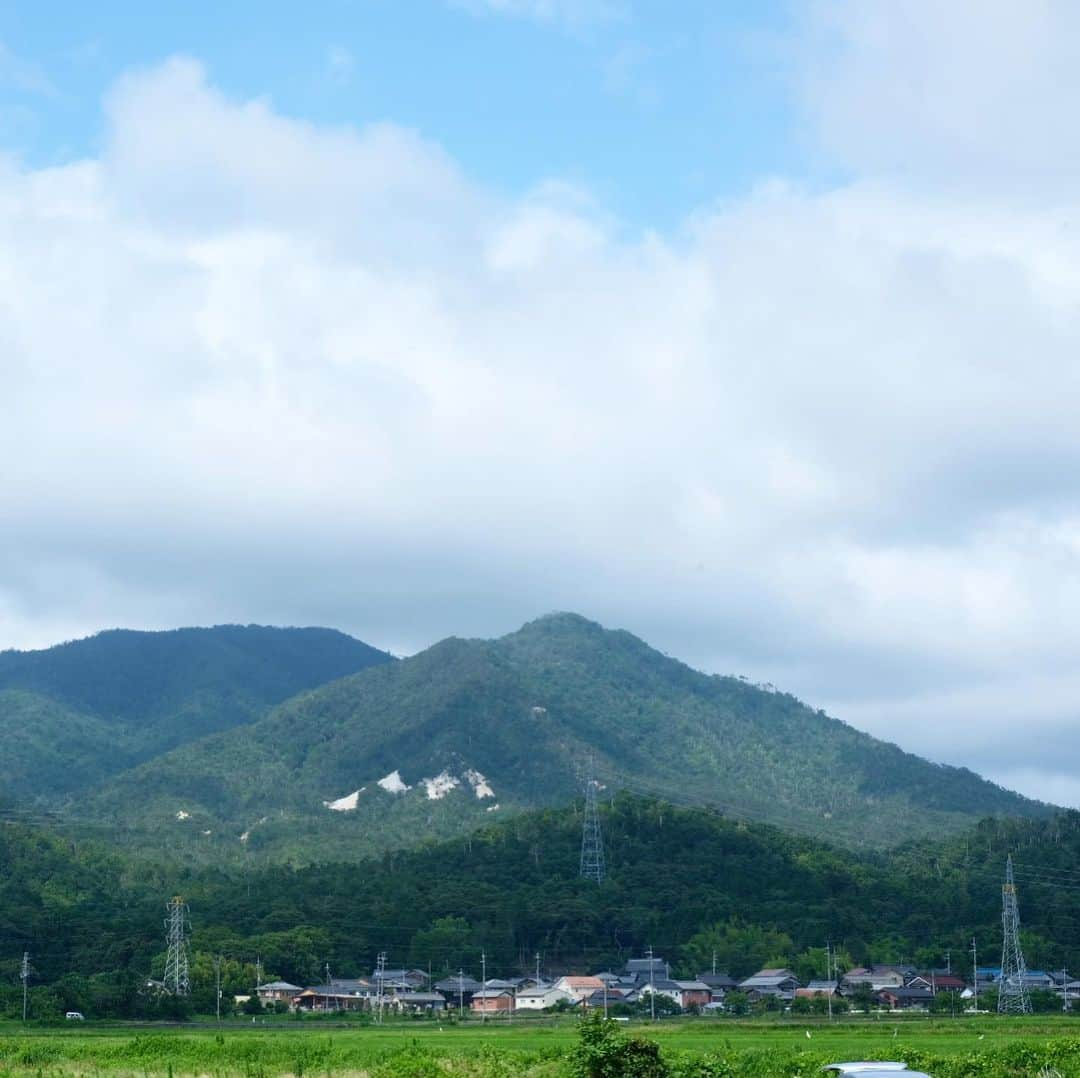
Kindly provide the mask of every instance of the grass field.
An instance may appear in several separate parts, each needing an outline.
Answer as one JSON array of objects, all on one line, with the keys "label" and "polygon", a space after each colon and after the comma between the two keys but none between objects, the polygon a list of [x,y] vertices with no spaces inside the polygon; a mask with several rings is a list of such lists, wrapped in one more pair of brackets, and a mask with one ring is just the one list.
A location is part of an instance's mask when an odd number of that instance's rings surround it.
[{"label": "grass field", "polygon": [[[257,1025],[229,1022],[207,1027],[96,1025],[26,1028],[16,1024],[0,1025],[0,1074],[83,1075],[242,1075],[252,1078],[276,1075],[434,1078],[442,1075],[553,1078],[569,1073],[570,1057],[578,1038],[575,1019],[532,1021],[453,1024],[410,1022],[358,1027],[319,1021]],[[857,1058],[904,1058],[939,1078],[965,1078],[969,1075],[1080,1075],[1080,1018],[1054,1017],[1002,1020],[991,1016],[957,1019],[849,1020],[832,1024],[802,1020],[742,1021],[703,1019],[619,1027],[621,1034],[655,1039],[674,1076],[694,1078],[812,1074],[826,1061]]]}]

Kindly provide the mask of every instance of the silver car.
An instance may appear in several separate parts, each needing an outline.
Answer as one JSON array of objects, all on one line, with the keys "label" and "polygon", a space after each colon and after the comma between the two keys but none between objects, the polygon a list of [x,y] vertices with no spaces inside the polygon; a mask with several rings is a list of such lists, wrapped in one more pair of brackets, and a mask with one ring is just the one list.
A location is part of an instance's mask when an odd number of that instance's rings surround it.
[{"label": "silver car", "polygon": [[874,1076],[888,1076],[901,1073],[909,1078],[931,1078],[923,1072],[917,1072],[909,1070],[904,1062],[876,1061],[859,1061],[857,1062],[835,1063],[824,1066],[823,1071],[844,1074],[857,1075],[861,1078],[874,1078]]}]

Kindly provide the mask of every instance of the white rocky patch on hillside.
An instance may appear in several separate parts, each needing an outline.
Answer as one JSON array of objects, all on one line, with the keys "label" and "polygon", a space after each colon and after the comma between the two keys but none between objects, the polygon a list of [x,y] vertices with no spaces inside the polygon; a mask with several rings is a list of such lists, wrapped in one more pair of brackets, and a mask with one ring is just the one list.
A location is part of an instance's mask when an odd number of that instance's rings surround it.
[{"label": "white rocky patch on hillside", "polygon": [[452,790],[460,785],[460,780],[445,770],[433,778],[425,778],[420,781],[425,788],[428,800],[438,800],[443,798]]},{"label": "white rocky patch on hillside", "polygon": [[181,821],[189,819],[191,814],[185,810],[182,809],[176,812],[175,817],[178,821]]},{"label": "white rocky patch on hillside", "polygon": [[501,806],[497,803],[487,807],[486,810],[488,812],[492,812],[498,810]]},{"label": "white rocky patch on hillside", "polygon": [[469,769],[464,772],[464,778],[469,782],[473,789],[477,798],[481,799],[495,796],[492,788],[486,779],[481,773],[474,769]]},{"label": "white rocky patch on hillside", "polygon": [[351,811],[356,809],[358,802],[359,796],[367,787],[363,787],[350,794],[344,796],[337,799],[323,802],[324,806],[333,811]]},{"label": "white rocky patch on hillside", "polygon": [[377,785],[386,791],[393,794],[398,794],[407,792],[411,787],[403,781],[399,770],[395,769],[377,782]]}]

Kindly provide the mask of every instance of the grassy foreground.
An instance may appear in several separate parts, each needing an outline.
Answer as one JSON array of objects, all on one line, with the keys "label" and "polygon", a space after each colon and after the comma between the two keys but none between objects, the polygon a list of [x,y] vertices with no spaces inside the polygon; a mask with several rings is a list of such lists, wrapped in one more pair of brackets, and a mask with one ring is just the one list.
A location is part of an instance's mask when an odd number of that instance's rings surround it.
[{"label": "grassy foreground", "polygon": [[[389,1078],[438,1078],[450,1075],[477,1078],[558,1078],[572,1073],[571,1058],[578,1040],[576,1020],[458,1025],[416,1022],[347,1028],[319,1022],[257,1026],[227,1023],[218,1028],[95,1026],[25,1029],[17,1025],[0,1025],[0,1075],[202,1075],[268,1078],[278,1075]],[[619,1036],[656,1040],[673,1078],[726,1078],[740,1075],[769,1077],[813,1074],[824,1062],[856,1058],[903,1059],[939,1078],[966,1078],[970,1075],[1080,1075],[1080,1018],[1051,1017],[1019,1019],[980,1018],[822,1022],[788,1020],[739,1022],[709,1019],[619,1027]]]}]

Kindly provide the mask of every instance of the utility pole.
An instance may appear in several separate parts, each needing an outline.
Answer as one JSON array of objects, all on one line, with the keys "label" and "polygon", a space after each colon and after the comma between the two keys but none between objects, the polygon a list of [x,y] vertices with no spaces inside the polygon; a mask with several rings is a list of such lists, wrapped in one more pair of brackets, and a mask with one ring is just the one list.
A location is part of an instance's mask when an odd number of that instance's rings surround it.
[{"label": "utility pole", "polygon": [[973,935],[971,942],[971,948],[973,967],[973,1009],[976,1014],[978,1011],[978,985],[976,940]]},{"label": "utility pole", "polygon": [[262,983],[262,969],[261,956],[257,956],[256,965],[256,987],[258,988]]},{"label": "utility pole", "polygon": [[712,953],[712,975],[715,976],[717,971],[716,969],[717,963],[717,951],[714,949]]},{"label": "utility pole", "polygon": [[28,981],[30,972],[29,951],[24,951],[20,968],[20,975],[22,982],[23,996],[22,1019],[24,1023],[27,1021],[28,1011]]},{"label": "utility pole", "polygon": [[829,986],[827,997],[828,1019],[832,1021],[832,1003],[833,987],[834,983],[832,979],[833,963],[831,941],[827,941],[826,945],[827,965],[827,978]]},{"label": "utility pole", "polygon": [[378,1009],[377,1020],[380,1024],[383,1020],[384,994],[384,983],[387,956],[386,952],[383,951],[378,954],[377,959],[376,978],[378,998]]},{"label": "utility pole", "polygon": [[608,982],[606,978],[603,979],[603,998],[604,1016],[605,1022],[608,1018]]},{"label": "utility pole", "polygon": [[221,979],[222,957],[219,953],[215,958],[214,962],[215,974],[216,996],[216,1019],[220,1024],[221,1016],[221,997],[222,993],[221,986]]},{"label": "utility pole", "polygon": [[946,964],[947,972],[951,977],[951,951],[946,951],[945,958],[946,956]]},{"label": "utility pole", "polygon": [[[486,951],[482,950],[481,958],[482,964],[482,976],[481,980],[482,986],[482,991],[487,991],[486,964]],[[481,1010],[482,1022],[486,1022],[486,1010]],[[486,998],[484,1001],[486,1006]]]},{"label": "utility pole", "polygon": [[459,1020],[463,1020],[464,1011],[463,1004],[463,969],[459,969]]},{"label": "utility pole", "polygon": [[650,945],[647,952],[647,956],[649,960],[650,1000],[650,1011],[651,1021],[655,1021],[655,994],[653,986],[654,982],[654,976],[653,949]]},{"label": "utility pole", "polygon": [[166,905],[168,915],[165,921],[167,932],[167,952],[164,982],[168,990],[175,996],[186,996],[190,994],[190,974],[188,948],[189,914],[188,908],[181,896],[174,896]]},{"label": "utility pole", "polygon": [[[330,1010],[330,1000],[332,992],[332,984],[329,964],[328,961],[325,965],[326,997],[324,1004],[324,1012]],[[335,1001],[335,1010],[336,1008],[336,999]]]},{"label": "utility pole", "polygon": [[540,982],[540,963],[541,957],[539,952],[535,952],[535,978],[538,986]]},{"label": "utility pole", "polygon": [[1016,889],[1011,855],[1007,857],[1005,881],[1002,887],[1002,914],[1003,936],[1002,967],[998,1000],[998,1013],[1030,1014],[1032,1007],[1026,983],[1027,972],[1019,937],[1020,927]]},{"label": "utility pole", "polygon": [[1067,971],[1064,966],[1062,969],[1062,1007],[1063,1013],[1068,1010],[1067,999]]},{"label": "utility pole", "polygon": [[580,866],[580,876],[598,884],[602,882],[605,874],[605,861],[597,799],[598,783],[594,777],[594,760],[590,755],[585,782],[585,799]]}]

